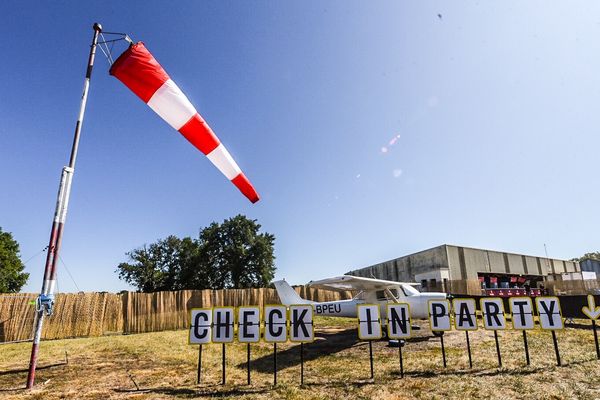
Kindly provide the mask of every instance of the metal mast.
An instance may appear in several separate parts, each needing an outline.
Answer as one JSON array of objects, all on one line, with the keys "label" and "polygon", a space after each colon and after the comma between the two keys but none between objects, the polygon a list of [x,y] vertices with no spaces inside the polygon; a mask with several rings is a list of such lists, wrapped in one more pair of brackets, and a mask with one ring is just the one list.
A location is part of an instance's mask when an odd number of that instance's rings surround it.
[{"label": "metal mast", "polygon": [[56,280],[56,269],[70,194],[71,184],[75,166],[81,130],[83,122],[94,61],[98,39],[102,29],[100,23],[94,23],[93,28],[94,32],[88,60],[86,73],[78,118],[76,124],[69,165],[63,167],[60,182],[55,212],[52,227],[45,266],[44,279],[40,295],[36,303],[36,312],[35,329],[27,381],[27,388],[32,388],[34,384],[36,368],[43,323],[45,315],[52,316],[54,300],[54,291]]}]

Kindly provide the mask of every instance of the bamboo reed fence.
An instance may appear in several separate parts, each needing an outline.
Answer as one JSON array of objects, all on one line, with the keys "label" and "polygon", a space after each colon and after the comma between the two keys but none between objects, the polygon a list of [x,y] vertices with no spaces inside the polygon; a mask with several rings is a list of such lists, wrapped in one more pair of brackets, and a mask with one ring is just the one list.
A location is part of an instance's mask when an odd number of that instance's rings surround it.
[{"label": "bamboo reed fence", "polygon": [[[188,290],[148,293],[126,292],[116,294],[103,292],[93,293],[57,294],[54,315],[46,318],[42,335],[42,339],[54,339],[96,336],[111,334],[129,334],[189,328],[189,313],[192,308],[220,306],[231,306],[279,304],[279,299],[275,290],[267,288],[251,289],[199,290]],[[0,343],[18,341],[31,340],[35,313],[35,304],[36,294],[0,294]],[[317,301],[327,301],[351,298],[351,292],[337,292],[314,289],[301,286],[294,289],[304,298]]]}]

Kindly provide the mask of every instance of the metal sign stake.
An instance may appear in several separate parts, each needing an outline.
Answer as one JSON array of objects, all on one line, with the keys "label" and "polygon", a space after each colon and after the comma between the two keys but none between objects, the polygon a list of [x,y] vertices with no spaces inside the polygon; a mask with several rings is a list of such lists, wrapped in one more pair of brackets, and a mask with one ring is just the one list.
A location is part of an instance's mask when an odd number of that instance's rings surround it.
[{"label": "metal sign stake", "polygon": [[304,345],[301,341],[300,346],[300,351],[301,369],[301,386],[305,385],[304,384]]},{"label": "metal sign stake", "polygon": [[277,343],[272,344],[274,345],[273,362],[274,368],[273,366],[274,383],[273,383],[275,387],[277,384]]},{"label": "metal sign stake", "polygon": [[440,335],[441,342],[441,346],[443,362],[443,367],[446,368],[447,366],[445,348],[444,343],[444,339],[443,332],[441,336]]},{"label": "metal sign stake", "polygon": [[226,381],[226,346],[224,342],[222,345],[222,385],[225,385]]},{"label": "metal sign stake", "polygon": [[247,384],[250,385],[251,383],[250,363],[251,357],[251,352],[250,343],[248,343],[247,346]]},{"label": "metal sign stake", "polygon": [[596,324],[595,320],[592,320],[592,327],[594,335],[597,358],[600,359],[600,348],[598,338],[598,334],[596,328]]},{"label": "metal sign stake", "polygon": [[526,362],[529,367],[530,364],[530,358],[528,346],[527,334],[526,330],[523,330],[523,335],[524,347],[526,358]]},{"label": "metal sign stake", "polygon": [[494,330],[494,335],[497,353],[498,361],[498,365],[500,369],[502,366],[502,362],[500,348],[497,330]]},{"label": "metal sign stake", "polygon": [[201,378],[202,360],[202,346],[200,343],[199,347],[198,358],[197,378],[197,384],[200,384],[201,382]]},{"label": "metal sign stake", "polygon": [[472,370],[473,365],[472,364],[472,359],[470,343],[469,335],[468,331],[465,331],[466,337],[467,348],[468,352],[469,366]]},{"label": "metal sign stake", "polygon": [[370,379],[373,380],[374,380],[374,370],[373,359],[372,342],[373,341],[369,340],[369,347],[370,365]]},{"label": "metal sign stake", "polygon": [[404,378],[403,362],[402,347],[403,347],[401,341],[399,341],[399,358],[400,370],[401,378]]},{"label": "metal sign stake", "polygon": [[561,359],[560,357],[558,345],[555,331],[553,330],[551,331],[552,335],[553,341],[556,357],[558,367],[559,366],[561,366]]}]

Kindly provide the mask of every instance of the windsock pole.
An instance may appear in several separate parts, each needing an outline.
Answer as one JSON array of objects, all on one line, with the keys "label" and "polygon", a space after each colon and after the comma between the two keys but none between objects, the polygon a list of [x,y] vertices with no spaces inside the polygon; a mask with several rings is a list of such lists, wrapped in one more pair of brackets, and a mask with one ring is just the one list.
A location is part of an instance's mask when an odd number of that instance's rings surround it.
[{"label": "windsock pole", "polygon": [[35,328],[26,388],[30,389],[34,386],[36,368],[44,318],[45,315],[51,316],[54,302],[54,290],[56,282],[56,269],[70,194],[71,184],[75,166],[81,130],[83,122],[98,39],[102,29],[101,24],[95,23],[93,27],[94,32],[88,60],[86,73],[78,118],[75,129],[74,138],[71,151],[69,166],[63,167],[56,206],[47,253],[43,283],[40,295],[36,303],[36,311]]}]

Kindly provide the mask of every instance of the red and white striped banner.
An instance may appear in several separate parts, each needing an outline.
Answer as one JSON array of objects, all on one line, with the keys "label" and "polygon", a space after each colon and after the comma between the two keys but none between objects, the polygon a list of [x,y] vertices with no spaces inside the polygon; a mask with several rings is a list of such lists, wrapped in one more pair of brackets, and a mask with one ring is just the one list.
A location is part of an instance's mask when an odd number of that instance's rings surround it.
[{"label": "red and white striped banner", "polygon": [[138,96],[164,120],[183,135],[188,141],[205,154],[212,163],[254,204],[260,199],[254,188],[225,147],[179,88],[147,49],[141,41],[132,45],[115,61],[110,70],[110,74],[116,77]]}]

